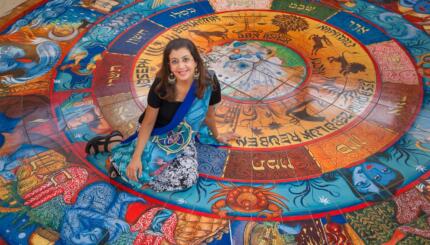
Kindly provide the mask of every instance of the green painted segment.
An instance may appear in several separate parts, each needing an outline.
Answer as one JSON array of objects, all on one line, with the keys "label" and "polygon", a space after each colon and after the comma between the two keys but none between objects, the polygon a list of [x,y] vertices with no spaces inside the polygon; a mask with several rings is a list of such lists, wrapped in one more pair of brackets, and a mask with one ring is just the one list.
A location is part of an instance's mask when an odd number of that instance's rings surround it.
[{"label": "green painted segment", "polygon": [[325,20],[337,12],[337,10],[333,8],[328,7],[313,3],[305,3],[304,1],[296,0],[274,0],[272,4],[272,10],[278,10],[296,13],[311,17],[322,20]]}]

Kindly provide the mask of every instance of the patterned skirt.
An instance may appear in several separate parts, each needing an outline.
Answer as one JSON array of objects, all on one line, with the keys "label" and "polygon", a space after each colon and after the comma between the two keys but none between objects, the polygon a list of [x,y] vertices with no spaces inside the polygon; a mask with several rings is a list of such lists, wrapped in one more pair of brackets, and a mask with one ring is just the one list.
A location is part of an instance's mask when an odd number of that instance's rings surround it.
[{"label": "patterned skirt", "polygon": [[178,156],[174,159],[163,169],[159,175],[157,175],[148,183],[151,188],[152,189],[159,192],[164,191],[173,191],[186,189],[192,186],[197,182],[198,176],[198,170],[197,153],[196,148],[194,142],[190,142]]},{"label": "patterned skirt", "polygon": [[[148,184],[150,188],[157,192],[168,191],[176,191],[189,188],[197,182],[198,176],[198,169],[197,152],[194,140],[190,140],[192,141],[171,161],[160,167],[151,177],[148,183],[139,183],[142,184]],[[112,153],[110,159],[111,163],[123,179],[133,184],[125,175],[126,169],[131,159],[135,146],[135,142],[129,142],[131,143],[121,144],[116,146],[112,149]],[[145,173],[143,169],[143,175],[149,175],[149,173]]]}]

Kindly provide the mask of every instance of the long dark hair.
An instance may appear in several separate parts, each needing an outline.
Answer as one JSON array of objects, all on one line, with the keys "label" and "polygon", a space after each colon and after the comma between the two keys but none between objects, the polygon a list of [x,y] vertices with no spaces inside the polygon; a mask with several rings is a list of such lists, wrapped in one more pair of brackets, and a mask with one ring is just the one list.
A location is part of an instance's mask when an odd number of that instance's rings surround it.
[{"label": "long dark hair", "polygon": [[193,58],[197,65],[197,69],[200,74],[199,78],[197,82],[196,96],[200,99],[202,98],[205,90],[208,85],[207,81],[211,81],[207,77],[206,70],[202,59],[196,46],[191,40],[183,38],[178,38],[170,41],[166,46],[164,50],[163,55],[162,65],[156,76],[161,81],[155,89],[155,93],[156,92],[160,98],[172,101],[175,99],[176,91],[174,85],[168,83],[168,75],[171,73],[169,63],[169,56],[172,50],[177,50],[181,48],[185,48],[189,50]]}]

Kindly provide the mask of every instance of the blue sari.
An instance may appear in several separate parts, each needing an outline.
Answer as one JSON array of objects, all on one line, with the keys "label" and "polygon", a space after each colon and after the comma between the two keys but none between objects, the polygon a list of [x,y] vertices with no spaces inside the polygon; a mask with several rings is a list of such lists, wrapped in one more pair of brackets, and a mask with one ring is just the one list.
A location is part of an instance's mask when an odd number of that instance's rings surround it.
[{"label": "blue sari", "polygon": [[[160,128],[154,128],[145,146],[141,157],[142,167],[142,174],[137,182],[129,179],[126,175],[126,169],[130,161],[137,143],[138,134],[137,132],[121,143],[112,149],[111,160],[112,164],[120,174],[121,178],[136,188],[140,188],[145,184],[152,183],[166,167],[177,159],[183,157],[184,152],[195,149],[194,144],[195,137],[198,137],[199,142],[213,144],[217,144],[217,142],[211,135],[209,128],[203,123],[206,116],[212,91],[212,87],[208,86],[201,100],[195,96],[196,86],[195,81],[190,88],[183,102],[178,109],[170,123]],[[193,153],[185,153],[192,157]],[[194,170],[197,171],[197,165]]]}]

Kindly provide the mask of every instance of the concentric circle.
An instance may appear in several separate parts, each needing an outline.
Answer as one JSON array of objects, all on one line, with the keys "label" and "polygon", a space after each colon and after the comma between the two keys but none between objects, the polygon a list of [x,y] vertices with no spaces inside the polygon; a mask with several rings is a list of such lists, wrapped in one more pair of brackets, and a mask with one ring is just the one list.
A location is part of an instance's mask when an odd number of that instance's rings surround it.
[{"label": "concentric circle", "polygon": [[[209,11],[205,2],[184,5],[154,14],[123,30],[116,38],[111,40],[94,70],[93,95],[104,119],[111,127],[131,134],[134,130],[136,117],[146,106],[147,94],[161,63],[161,57],[164,46],[173,38],[184,37],[194,41],[203,55],[208,68],[216,71],[221,84],[223,100],[216,108],[216,119],[220,132],[234,131],[241,136],[228,147],[216,149],[199,146],[201,181],[195,191],[205,186],[216,194],[221,189],[229,190],[235,186],[260,186],[265,190],[280,193],[288,199],[297,194],[303,187],[294,181],[300,179],[310,183],[328,183],[326,175],[352,168],[394,144],[409,128],[420,109],[420,101],[423,91],[420,79],[408,54],[401,45],[377,27],[352,15],[328,9],[318,15],[310,15],[295,11],[281,9],[263,10],[241,10],[217,13]],[[145,190],[141,193],[161,202],[167,202],[172,207],[191,208],[190,203],[168,199],[165,195]],[[282,216],[301,215],[305,209],[287,204],[282,199],[276,199],[279,206],[285,204]],[[202,212],[212,212],[215,202],[209,195],[204,198],[198,194],[199,198],[212,202],[212,209],[203,204],[196,209]],[[254,212],[231,208],[230,217],[246,217]],[[103,172],[101,159],[90,159],[92,163]],[[321,209],[314,203],[314,211],[331,210],[330,205]],[[362,203],[350,195],[347,199],[357,204]],[[264,186],[268,183],[276,183],[273,188]],[[248,192],[258,187],[244,187]],[[178,21],[182,15],[188,16]],[[90,94],[79,94],[84,97]]]}]

